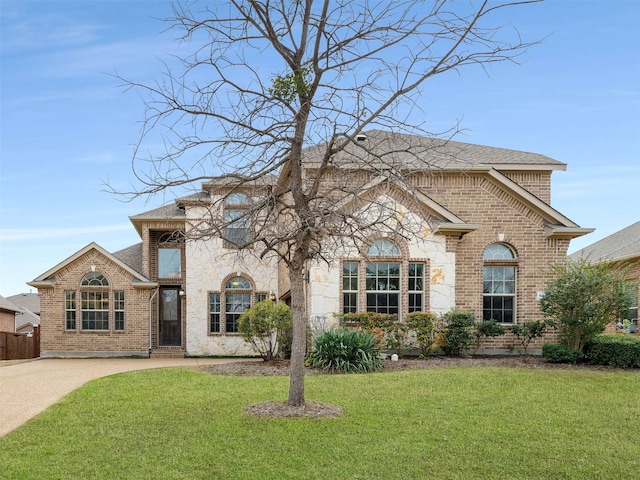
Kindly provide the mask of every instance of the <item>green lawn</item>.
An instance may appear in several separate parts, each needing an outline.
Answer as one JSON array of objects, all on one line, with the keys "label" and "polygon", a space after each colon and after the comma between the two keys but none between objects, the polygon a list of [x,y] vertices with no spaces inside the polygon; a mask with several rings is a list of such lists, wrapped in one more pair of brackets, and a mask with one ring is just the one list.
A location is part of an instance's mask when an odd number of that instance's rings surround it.
[{"label": "green lawn", "polygon": [[640,371],[551,370],[457,367],[361,375],[307,376],[306,385],[307,399],[342,405],[345,415],[334,419],[270,419],[249,417],[242,412],[245,405],[287,397],[288,377],[227,377],[176,369],[133,372],[96,380],[76,391],[22,427],[0,439],[0,479],[468,479],[631,479],[640,476]]}]

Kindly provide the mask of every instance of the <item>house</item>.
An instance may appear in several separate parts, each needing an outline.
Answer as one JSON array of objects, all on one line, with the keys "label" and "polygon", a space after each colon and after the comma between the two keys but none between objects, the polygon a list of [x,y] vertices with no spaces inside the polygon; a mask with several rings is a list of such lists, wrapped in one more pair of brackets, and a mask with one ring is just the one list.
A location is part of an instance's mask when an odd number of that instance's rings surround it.
[{"label": "house", "polygon": [[[583,258],[593,263],[604,262],[620,262],[629,269],[627,273],[627,280],[637,282],[638,293],[636,297],[635,302],[630,308],[628,318],[637,328],[638,314],[638,301],[640,298],[640,221],[639,221],[600,240],[568,256],[573,261]],[[608,326],[608,331],[615,331],[615,326]]]},{"label": "house", "polygon": [[0,295],[0,332],[16,332],[15,318],[21,311],[19,307],[11,302],[6,298]]},{"label": "house", "polygon": [[[396,314],[401,320],[410,311],[429,311],[441,314],[454,309],[473,311],[478,319],[494,319],[506,325],[540,319],[538,300],[549,278],[548,264],[565,261],[570,240],[593,231],[575,224],[551,206],[551,173],[567,168],[564,163],[538,154],[376,130],[366,132],[332,159],[331,167],[323,179],[327,201],[335,206],[331,193],[358,184],[359,194],[338,200],[343,211],[375,216],[375,206],[389,208],[397,214],[384,225],[363,233],[356,240],[347,238],[330,246],[332,261],[308,263],[305,274],[306,313],[313,327],[325,328],[335,322],[335,313],[367,311]],[[129,217],[142,242],[117,252],[108,252],[93,242],[28,283],[38,289],[41,301],[41,356],[143,356],[170,353],[192,356],[242,356],[256,353],[237,334],[237,320],[242,311],[258,301],[272,297],[286,301],[290,296],[290,278],[275,254],[256,255],[236,247],[252,235],[251,226],[242,218],[253,203],[279,189],[286,189],[286,169],[276,178],[240,185],[223,180],[203,182],[201,191],[150,211]],[[326,145],[318,145],[305,149],[303,167],[306,174],[317,169]],[[514,345],[514,339],[509,335],[484,343],[485,352],[506,352]],[[223,223],[227,225],[216,234],[195,235],[200,228]],[[393,172],[402,170],[406,184],[388,181]],[[415,235],[404,235],[402,229],[411,224]],[[322,241],[330,242],[335,231]]]},{"label": "house", "polygon": [[20,311],[15,318],[15,329],[16,333],[32,333],[35,325],[39,325],[40,321],[40,307],[39,296],[35,293],[24,293],[7,297],[8,300],[18,307]]}]

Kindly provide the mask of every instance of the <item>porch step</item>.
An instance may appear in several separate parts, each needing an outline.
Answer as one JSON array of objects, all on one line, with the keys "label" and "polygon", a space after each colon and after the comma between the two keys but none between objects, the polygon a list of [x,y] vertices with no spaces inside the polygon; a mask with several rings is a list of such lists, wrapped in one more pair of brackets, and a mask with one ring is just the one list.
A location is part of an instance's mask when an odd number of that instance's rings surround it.
[{"label": "porch step", "polygon": [[150,356],[152,358],[184,358],[186,354],[185,350],[181,348],[158,348],[152,350]]}]

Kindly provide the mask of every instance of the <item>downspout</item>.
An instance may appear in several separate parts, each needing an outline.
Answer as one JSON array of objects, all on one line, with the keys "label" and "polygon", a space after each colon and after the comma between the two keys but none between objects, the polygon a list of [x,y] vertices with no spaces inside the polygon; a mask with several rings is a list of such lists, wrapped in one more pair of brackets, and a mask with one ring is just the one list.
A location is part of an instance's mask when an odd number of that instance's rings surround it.
[{"label": "downspout", "polygon": [[153,314],[152,303],[154,299],[158,292],[159,288],[156,288],[151,297],[150,298],[148,307],[149,315],[149,345],[148,349],[149,357],[151,357],[152,347],[152,332]]}]

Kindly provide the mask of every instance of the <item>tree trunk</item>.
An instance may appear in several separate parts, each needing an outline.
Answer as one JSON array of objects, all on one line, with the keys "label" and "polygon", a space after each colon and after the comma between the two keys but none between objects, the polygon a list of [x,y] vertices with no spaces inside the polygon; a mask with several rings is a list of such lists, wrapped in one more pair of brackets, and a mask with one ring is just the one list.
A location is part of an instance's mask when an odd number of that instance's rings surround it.
[{"label": "tree trunk", "polygon": [[306,301],[304,289],[304,281],[302,268],[291,268],[290,272],[291,282],[291,303],[293,322],[293,332],[292,347],[290,365],[290,383],[288,404],[292,406],[303,406],[305,401],[304,392],[305,359],[306,349],[307,323]]}]

